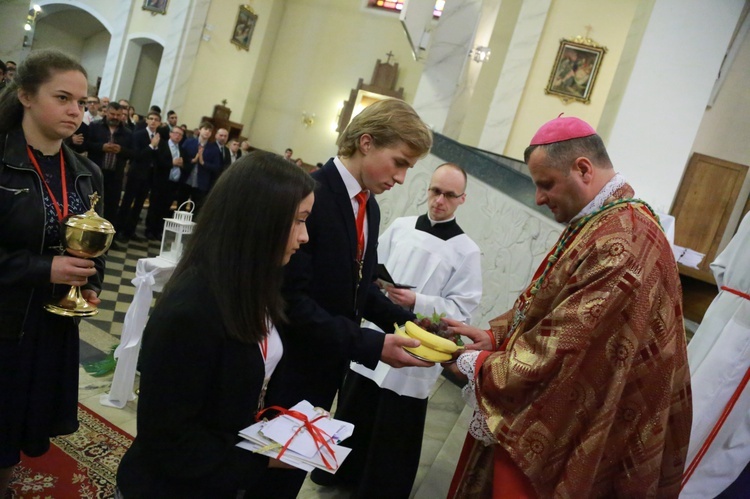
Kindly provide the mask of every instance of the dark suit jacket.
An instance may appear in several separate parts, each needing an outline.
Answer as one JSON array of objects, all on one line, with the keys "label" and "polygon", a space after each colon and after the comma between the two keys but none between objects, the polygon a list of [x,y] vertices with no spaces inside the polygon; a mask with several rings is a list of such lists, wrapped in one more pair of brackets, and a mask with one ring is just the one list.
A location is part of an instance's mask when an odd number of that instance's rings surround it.
[{"label": "dark suit jacket", "polygon": [[72,136],[65,139],[64,141],[71,149],[80,154],[85,153],[87,149],[87,145],[89,138],[89,133],[90,126],[83,122],[82,121],[78,128],[73,135],[82,134],[84,139],[82,144],[78,145],[73,143]]},{"label": "dark suit jacket", "polygon": [[226,145],[221,147],[222,161],[222,170],[226,169],[231,163],[231,154],[227,146]]},{"label": "dark suit jacket", "polygon": [[[183,161],[183,166],[181,169],[181,174],[178,183],[184,183],[188,177],[192,170],[194,166],[191,162],[191,156],[190,158],[182,145],[178,144],[180,155]],[[168,140],[167,143],[166,141],[168,151],[169,149]],[[171,149],[170,151],[170,162],[171,160]],[[170,168],[171,171],[171,165]]]},{"label": "dark suit jacket", "polygon": [[[204,149],[203,155],[204,165],[192,164],[192,167],[198,167],[197,182],[198,180],[198,189],[204,192],[208,192],[216,179],[220,175],[222,167],[222,154],[218,145],[214,142],[208,142]],[[199,149],[199,140],[196,138],[192,138],[185,141],[183,145],[183,149],[191,162],[196,155]]]},{"label": "dark suit jacket", "polygon": [[166,178],[172,163],[171,153],[165,141],[161,140],[156,150],[150,147],[151,140],[149,130],[146,128],[137,131],[132,134],[133,152],[133,157],[128,175],[141,178]]},{"label": "dark suit jacket", "polygon": [[377,244],[380,220],[379,207],[373,195],[367,202],[368,234],[361,280],[358,288],[356,256],[357,239],[353,209],[345,185],[331,159],[325,166],[311,175],[319,182],[315,195],[315,204],[307,222],[309,240],[291,259],[285,268],[283,293],[287,303],[287,315],[291,323],[283,328],[287,340],[288,378],[285,387],[289,405],[305,398],[314,405],[329,408],[351,359],[374,369],[381,355],[384,338],[382,333],[359,327],[362,317],[372,321],[385,331],[393,331],[393,322],[401,324],[413,318],[413,314],[392,303],[374,283],[377,260]]},{"label": "dark suit jacket", "polygon": [[[118,472],[118,484],[125,497],[235,497],[238,489],[251,490],[267,469],[268,458],[236,447],[238,432],[253,423],[265,374],[264,362],[257,344],[248,344],[229,338],[218,311],[218,305],[207,289],[206,282],[197,269],[192,269],[179,276],[171,285],[173,289],[158,301],[144,332],[140,361],[141,380],[138,407],[137,436],[122,460]],[[269,398],[279,383],[276,371],[268,389]]]},{"label": "dark suit jacket", "polygon": [[[88,139],[84,144],[88,153],[88,157],[103,169],[105,164],[105,157],[106,153],[103,152],[103,146],[110,141],[110,132],[105,120],[101,120],[90,125]],[[120,171],[124,170],[126,161],[132,157],[132,132],[122,124],[115,130],[112,141],[121,146],[121,151],[116,156],[115,169]]]}]

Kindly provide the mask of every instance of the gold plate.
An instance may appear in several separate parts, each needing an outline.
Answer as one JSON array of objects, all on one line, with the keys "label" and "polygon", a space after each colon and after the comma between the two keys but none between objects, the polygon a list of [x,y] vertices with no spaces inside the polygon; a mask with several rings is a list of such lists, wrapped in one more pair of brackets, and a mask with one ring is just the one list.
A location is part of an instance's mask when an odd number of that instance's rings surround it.
[{"label": "gold plate", "polygon": [[408,354],[417,359],[420,360],[437,364],[450,364],[456,362],[457,359],[453,359],[441,362],[428,359],[420,356],[412,352],[407,348],[409,347],[402,347]]}]

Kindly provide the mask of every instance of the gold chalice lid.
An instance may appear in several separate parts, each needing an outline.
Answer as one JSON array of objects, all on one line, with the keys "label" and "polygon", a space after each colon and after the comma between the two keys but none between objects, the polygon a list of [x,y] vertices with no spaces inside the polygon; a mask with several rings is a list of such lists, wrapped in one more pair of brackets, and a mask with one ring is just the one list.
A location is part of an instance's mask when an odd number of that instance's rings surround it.
[{"label": "gold chalice lid", "polygon": [[87,232],[94,232],[107,234],[111,234],[115,233],[114,226],[107,220],[99,216],[95,211],[95,205],[100,199],[97,193],[90,195],[91,207],[86,213],[71,216],[64,221],[65,225],[69,227],[78,229]]}]

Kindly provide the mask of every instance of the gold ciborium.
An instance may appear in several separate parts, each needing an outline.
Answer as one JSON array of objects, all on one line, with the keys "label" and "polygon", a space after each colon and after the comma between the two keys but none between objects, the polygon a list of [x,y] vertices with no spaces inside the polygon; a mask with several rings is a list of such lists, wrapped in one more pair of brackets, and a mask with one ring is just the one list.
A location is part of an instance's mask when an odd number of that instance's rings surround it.
[{"label": "gold ciborium", "polygon": [[[71,216],[65,220],[61,226],[61,243],[66,252],[76,257],[83,258],[96,258],[108,250],[112,242],[115,232],[113,225],[95,212],[94,208],[100,197],[96,192],[89,196],[91,208],[83,214]],[[97,307],[87,302],[82,296],[80,287],[73,285],[65,297],[56,302],[45,305],[45,310],[58,315],[76,317],[85,317],[92,316],[98,313]]]}]

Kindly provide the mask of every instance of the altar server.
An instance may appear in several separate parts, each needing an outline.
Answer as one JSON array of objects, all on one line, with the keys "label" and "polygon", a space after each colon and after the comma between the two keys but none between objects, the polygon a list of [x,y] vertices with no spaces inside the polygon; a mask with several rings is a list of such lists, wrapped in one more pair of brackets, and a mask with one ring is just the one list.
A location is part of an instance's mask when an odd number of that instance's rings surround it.
[{"label": "altar server", "polygon": [[692,428],[681,498],[695,498],[714,497],[726,489],[743,471],[750,461],[750,392],[746,387],[750,371],[750,215],[746,215],[737,232],[725,249],[710,266],[720,291],[708,309],[694,337],[688,345],[688,360],[691,372],[694,407]]}]

